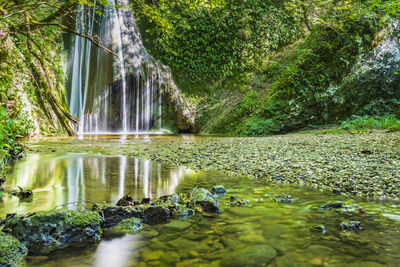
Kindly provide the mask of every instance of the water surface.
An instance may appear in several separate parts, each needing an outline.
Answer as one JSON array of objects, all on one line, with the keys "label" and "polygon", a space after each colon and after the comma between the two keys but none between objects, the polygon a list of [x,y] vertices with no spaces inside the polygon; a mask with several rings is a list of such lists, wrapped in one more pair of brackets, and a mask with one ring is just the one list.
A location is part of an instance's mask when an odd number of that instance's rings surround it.
[{"label": "water surface", "polygon": [[[99,202],[115,203],[121,196],[128,193],[135,198],[154,197],[191,190],[196,186],[210,188],[217,184],[223,184],[228,189],[228,193],[221,201],[230,196],[235,196],[249,201],[248,206],[242,207],[223,206],[222,213],[212,218],[208,218],[197,215],[182,220],[181,226],[166,225],[146,226],[140,234],[109,240],[104,240],[99,244],[77,249],[68,249],[54,253],[46,257],[28,259],[27,266],[201,266],[221,266],[229,255],[247,247],[268,244],[278,252],[278,256],[268,263],[273,266],[388,266],[400,265],[400,213],[398,203],[389,201],[377,202],[341,196],[311,188],[291,185],[269,185],[264,182],[251,180],[241,177],[233,177],[217,171],[193,171],[183,167],[178,168],[166,166],[159,163],[116,155],[124,142],[114,137],[88,142],[77,139],[68,139],[51,142],[51,146],[46,151],[53,149],[57,151],[53,153],[30,153],[7,174],[7,185],[34,189],[35,197],[32,201],[20,201],[15,197],[6,197],[0,204],[1,215],[12,212],[24,213],[32,211],[48,210],[61,205],[71,209],[77,208],[76,202],[84,200]],[[68,153],[60,152],[68,147],[68,142],[74,142],[74,150],[81,145],[86,149],[88,145],[94,146],[97,141],[109,149],[115,148],[115,155],[108,156],[90,153]],[[357,232],[340,230],[340,222],[351,220],[360,221],[363,229]],[[335,201],[343,201],[348,209],[323,211],[319,208],[322,204]],[[294,199],[294,204],[276,203],[273,196],[283,194],[291,195]],[[171,137],[149,138],[132,139],[131,142],[161,142]],[[327,230],[325,234],[314,228],[319,225],[324,225]],[[362,207],[366,214],[360,214],[356,207]],[[35,151],[43,148],[30,146]]]}]

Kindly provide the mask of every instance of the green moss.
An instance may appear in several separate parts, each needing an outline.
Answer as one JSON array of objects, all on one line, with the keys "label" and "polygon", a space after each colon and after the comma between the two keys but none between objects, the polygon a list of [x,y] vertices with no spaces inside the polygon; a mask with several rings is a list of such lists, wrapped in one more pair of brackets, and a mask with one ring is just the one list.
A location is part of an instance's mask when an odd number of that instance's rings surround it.
[{"label": "green moss", "polygon": [[120,221],[116,226],[112,227],[109,229],[107,231],[108,234],[134,234],[138,232],[143,227],[142,222],[140,219],[136,218],[131,218]]},{"label": "green moss", "polygon": [[23,244],[14,237],[10,235],[3,232],[0,232],[0,266],[8,267],[19,266],[23,261],[28,251],[25,245]]},{"label": "green moss", "polygon": [[30,216],[16,216],[5,224],[3,231],[9,233],[18,239],[26,245],[31,253],[47,253],[53,250],[63,248],[78,243],[91,242],[95,242],[101,239],[102,232],[101,225],[101,218],[97,213],[84,211],[60,210],[54,210],[56,211],[39,212]]}]

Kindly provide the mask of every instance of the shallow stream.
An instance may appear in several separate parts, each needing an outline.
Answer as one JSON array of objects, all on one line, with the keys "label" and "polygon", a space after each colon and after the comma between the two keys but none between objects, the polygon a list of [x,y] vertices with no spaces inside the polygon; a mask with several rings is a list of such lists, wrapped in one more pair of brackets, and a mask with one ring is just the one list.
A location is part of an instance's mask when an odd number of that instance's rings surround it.
[{"label": "shallow stream", "polygon": [[[163,142],[163,137],[127,139],[103,138],[94,142],[101,142],[101,148],[114,152],[107,155],[87,152],[88,140],[51,140],[51,145],[46,149],[34,142],[26,143],[33,150],[7,174],[7,185],[13,187],[19,186],[33,189],[35,197],[29,201],[21,201],[16,197],[5,197],[0,204],[0,213],[2,217],[11,212],[25,213],[42,210],[49,210],[61,205],[74,210],[82,200],[97,202],[115,203],[119,198],[126,194],[138,199],[146,197],[152,198],[175,193],[191,191],[196,186],[208,188],[222,183],[228,191],[221,201],[233,196],[248,200],[248,205],[241,207],[222,206],[222,212],[214,217],[204,217],[197,215],[184,219],[177,220],[165,225],[147,226],[138,234],[103,241],[99,244],[76,249],[68,249],[43,257],[29,257],[26,266],[207,266],[242,266],[241,261],[249,263],[267,250],[275,250],[277,254],[264,262],[257,262],[261,266],[268,263],[272,266],[374,266],[400,265],[400,211],[398,202],[385,201],[377,202],[342,196],[312,188],[292,185],[273,185],[237,176],[233,177],[217,171],[195,171],[182,167],[172,167],[146,160],[117,155],[124,147],[125,142]],[[344,221],[360,221],[362,229],[358,231],[342,230],[339,224]],[[346,205],[341,209],[323,210],[319,208],[325,203],[341,201]],[[282,194],[291,195],[295,203],[277,203],[273,197]],[[82,145],[84,153],[77,153]],[[327,232],[319,229],[322,224]],[[232,258],[241,260],[232,263]],[[73,142],[70,147],[67,142]]]}]

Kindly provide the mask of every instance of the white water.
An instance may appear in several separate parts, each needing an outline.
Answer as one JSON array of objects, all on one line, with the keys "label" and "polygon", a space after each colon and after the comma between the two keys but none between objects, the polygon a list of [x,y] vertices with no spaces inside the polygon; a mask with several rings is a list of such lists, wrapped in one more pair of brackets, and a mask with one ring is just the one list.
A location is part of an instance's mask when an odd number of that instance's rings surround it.
[{"label": "white water", "polygon": [[[112,7],[101,7],[104,16],[95,15],[94,8],[90,9],[79,7],[77,18],[76,31],[100,38],[103,45],[113,51],[118,57],[105,52],[82,37],[75,37],[72,50],[70,54],[70,64],[68,73],[67,94],[68,102],[72,114],[78,117],[80,122],[77,132],[81,134],[93,134],[116,133],[127,134],[147,132],[161,129],[162,96],[163,78],[164,72],[160,64],[149,55],[143,45],[140,34],[135,22],[133,15],[128,8],[117,9]],[[123,7],[128,5],[128,0],[114,1]]]}]

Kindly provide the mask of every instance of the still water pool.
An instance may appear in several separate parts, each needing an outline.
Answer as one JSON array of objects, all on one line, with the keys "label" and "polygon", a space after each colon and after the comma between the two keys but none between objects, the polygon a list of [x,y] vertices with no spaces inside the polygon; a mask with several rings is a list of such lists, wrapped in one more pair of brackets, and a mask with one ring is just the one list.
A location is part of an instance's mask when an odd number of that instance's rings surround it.
[{"label": "still water pool", "polygon": [[[33,189],[35,197],[30,201],[21,201],[16,197],[5,196],[0,204],[0,213],[2,217],[11,212],[26,213],[34,211],[49,210],[60,205],[74,210],[79,202],[85,200],[101,203],[114,203],[126,193],[135,198],[154,197],[192,190],[196,186],[208,188],[222,183],[229,191],[221,200],[233,196],[250,201],[247,206],[239,207],[223,206],[221,213],[212,218],[195,215],[186,219],[181,219],[164,225],[146,226],[140,233],[103,241],[97,245],[91,245],[84,248],[63,250],[44,257],[29,257],[26,266],[203,266],[243,266],[245,261],[250,266],[262,266],[266,264],[274,266],[400,266],[400,212],[398,202],[376,202],[336,195],[311,188],[291,185],[273,185],[240,177],[233,177],[217,171],[195,171],[182,167],[172,167],[146,160],[117,155],[107,156],[89,153],[43,153],[31,152],[7,172],[7,185],[11,187],[19,186]],[[340,223],[344,221],[361,221],[361,231],[341,230]],[[346,207],[341,209],[323,210],[319,208],[324,203],[342,201]],[[282,194],[292,195],[294,204],[275,202],[274,196]],[[102,140],[103,145],[108,144],[112,149],[113,143]],[[322,225],[327,229],[325,233],[317,228]],[[56,141],[51,146],[59,151]],[[66,145],[60,140],[60,147]],[[366,212],[360,212],[359,206]]]}]

